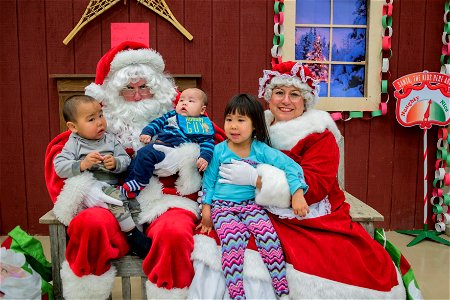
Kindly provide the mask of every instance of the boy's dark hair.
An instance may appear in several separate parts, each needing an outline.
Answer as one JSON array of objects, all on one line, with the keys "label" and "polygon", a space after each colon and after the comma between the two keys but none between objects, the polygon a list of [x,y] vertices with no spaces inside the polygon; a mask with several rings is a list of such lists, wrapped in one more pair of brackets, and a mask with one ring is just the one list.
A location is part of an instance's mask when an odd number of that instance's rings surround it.
[{"label": "boy's dark hair", "polygon": [[271,145],[267,127],[265,120],[264,114],[264,110],[262,104],[253,96],[249,94],[238,94],[231,98],[225,108],[224,115],[225,119],[227,115],[236,113],[242,115],[247,116],[251,119],[254,129],[255,127],[253,134],[256,139],[265,143]]},{"label": "boy's dark hair", "polygon": [[95,102],[95,103],[99,102],[92,97],[87,95],[79,94],[76,95],[70,96],[64,103],[62,111],[65,122],[75,122],[77,115],[77,108],[80,103],[90,103]]}]

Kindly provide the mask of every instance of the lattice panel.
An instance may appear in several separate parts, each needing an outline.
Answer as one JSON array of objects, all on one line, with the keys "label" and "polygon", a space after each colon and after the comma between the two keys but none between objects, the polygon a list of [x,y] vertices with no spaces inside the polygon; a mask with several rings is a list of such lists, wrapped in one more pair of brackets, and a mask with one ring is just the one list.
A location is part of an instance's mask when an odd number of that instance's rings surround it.
[{"label": "lattice panel", "polygon": [[[66,46],[73,38],[85,25],[120,1],[121,0],[91,0],[88,5],[83,15],[76,26],[72,30],[69,34],[64,40],[63,42]],[[194,37],[181,25],[173,15],[164,0],[136,0],[141,4],[145,6],[158,14],[167,20],[175,26],[184,36],[190,40]]]},{"label": "lattice panel", "polygon": [[179,23],[172,13],[167,5],[164,0],[137,0],[138,2],[139,3],[147,7],[161,16],[167,20],[175,26],[188,40],[192,40],[193,36]]}]

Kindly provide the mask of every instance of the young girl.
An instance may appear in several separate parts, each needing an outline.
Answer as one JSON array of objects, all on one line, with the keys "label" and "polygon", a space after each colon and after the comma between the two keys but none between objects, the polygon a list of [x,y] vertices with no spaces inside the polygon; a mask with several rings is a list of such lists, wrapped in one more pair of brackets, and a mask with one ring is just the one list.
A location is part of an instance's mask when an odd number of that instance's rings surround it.
[{"label": "young girl", "polygon": [[252,95],[241,94],[233,97],[224,110],[225,122],[224,129],[228,139],[215,147],[212,161],[206,170],[203,178],[202,219],[201,224],[196,228],[201,228],[201,232],[209,232],[212,227],[212,222],[221,241],[222,257],[222,268],[224,272],[227,288],[232,299],[246,299],[243,284],[243,274],[244,254],[250,234],[254,235],[257,247],[269,271],[275,292],[279,297],[288,295],[289,291],[286,276],[286,263],[279,239],[267,214],[254,200],[258,177],[256,169],[250,174],[242,174],[251,185],[236,185],[228,183],[225,175],[219,172],[220,165],[230,163],[234,160],[238,160],[256,167],[260,163],[266,163],[282,169],[286,174],[292,196],[292,206],[295,213],[303,216],[308,213],[308,206],[303,195],[308,188],[304,180],[303,171],[299,165],[281,152],[268,146],[269,140],[264,118],[263,107]]}]

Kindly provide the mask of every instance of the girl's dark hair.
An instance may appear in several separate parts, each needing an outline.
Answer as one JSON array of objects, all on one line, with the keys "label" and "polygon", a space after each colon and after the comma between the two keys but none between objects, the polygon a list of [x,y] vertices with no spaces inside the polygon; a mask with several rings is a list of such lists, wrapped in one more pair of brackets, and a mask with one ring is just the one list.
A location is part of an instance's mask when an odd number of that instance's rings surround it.
[{"label": "girl's dark hair", "polygon": [[230,114],[239,114],[244,116],[248,116],[251,120],[254,128],[255,128],[253,134],[256,139],[265,143],[271,146],[264,115],[264,110],[262,104],[253,96],[249,94],[239,94],[234,96],[233,96],[226,106],[224,113],[224,117]]}]

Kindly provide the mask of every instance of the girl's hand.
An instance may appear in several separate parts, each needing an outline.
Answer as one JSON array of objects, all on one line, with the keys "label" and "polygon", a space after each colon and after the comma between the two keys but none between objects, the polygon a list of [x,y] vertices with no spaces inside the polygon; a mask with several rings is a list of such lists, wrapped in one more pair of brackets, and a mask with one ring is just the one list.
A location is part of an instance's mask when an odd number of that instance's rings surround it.
[{"label": "girl's hand", "polygon": [[209,234],[211,231],[213,226],[211,218],[211,206],[207,204],[203,204],[202,207],[202,218],[201,223],[196,227],[196,231],[197,229],[201,229],[200,232]]},{"label": "girl's hand", "polygon": [[211,232],[212,228],[212,223],[211,219],[207,220],[206,219],[202,217],[202,221],[201,222],[196,228],[197,229],[195,230],[200,229],[200,232],[203,233],[209,234]]},{"label": "girl's hand", "polygon": [[104,158],[97,152],[90,152],[81,162],[80,167],[80,171],[84,171],[87,169],[91,168],[93,165],[98,164],[102,162]]},{"label": "girl's hand", "polygon": [[114,170],[116,167],[116,161],[115,157],[109,154],[105,156],[104,155],[103,163],[106,169],[110,170]]},{"label": "girl's hand", "polygon": [[151,141],[152,137],[149,135],[142,134],[139,138],[142,143],[147,144]]},{"label": "girl's hand", "polygon": [[205,171],[208,165],[208,162],[203,158],[198,158],[197,163],[196,161],[197,168],[198,166],[199,171]]},{"label": "girl's hand", "polygon": [[309,212],[309,207],[303,195],[299,197],[293,197],[292,200],[292,206],[294,213],[295,214],[302,217],[306,216]]}]

